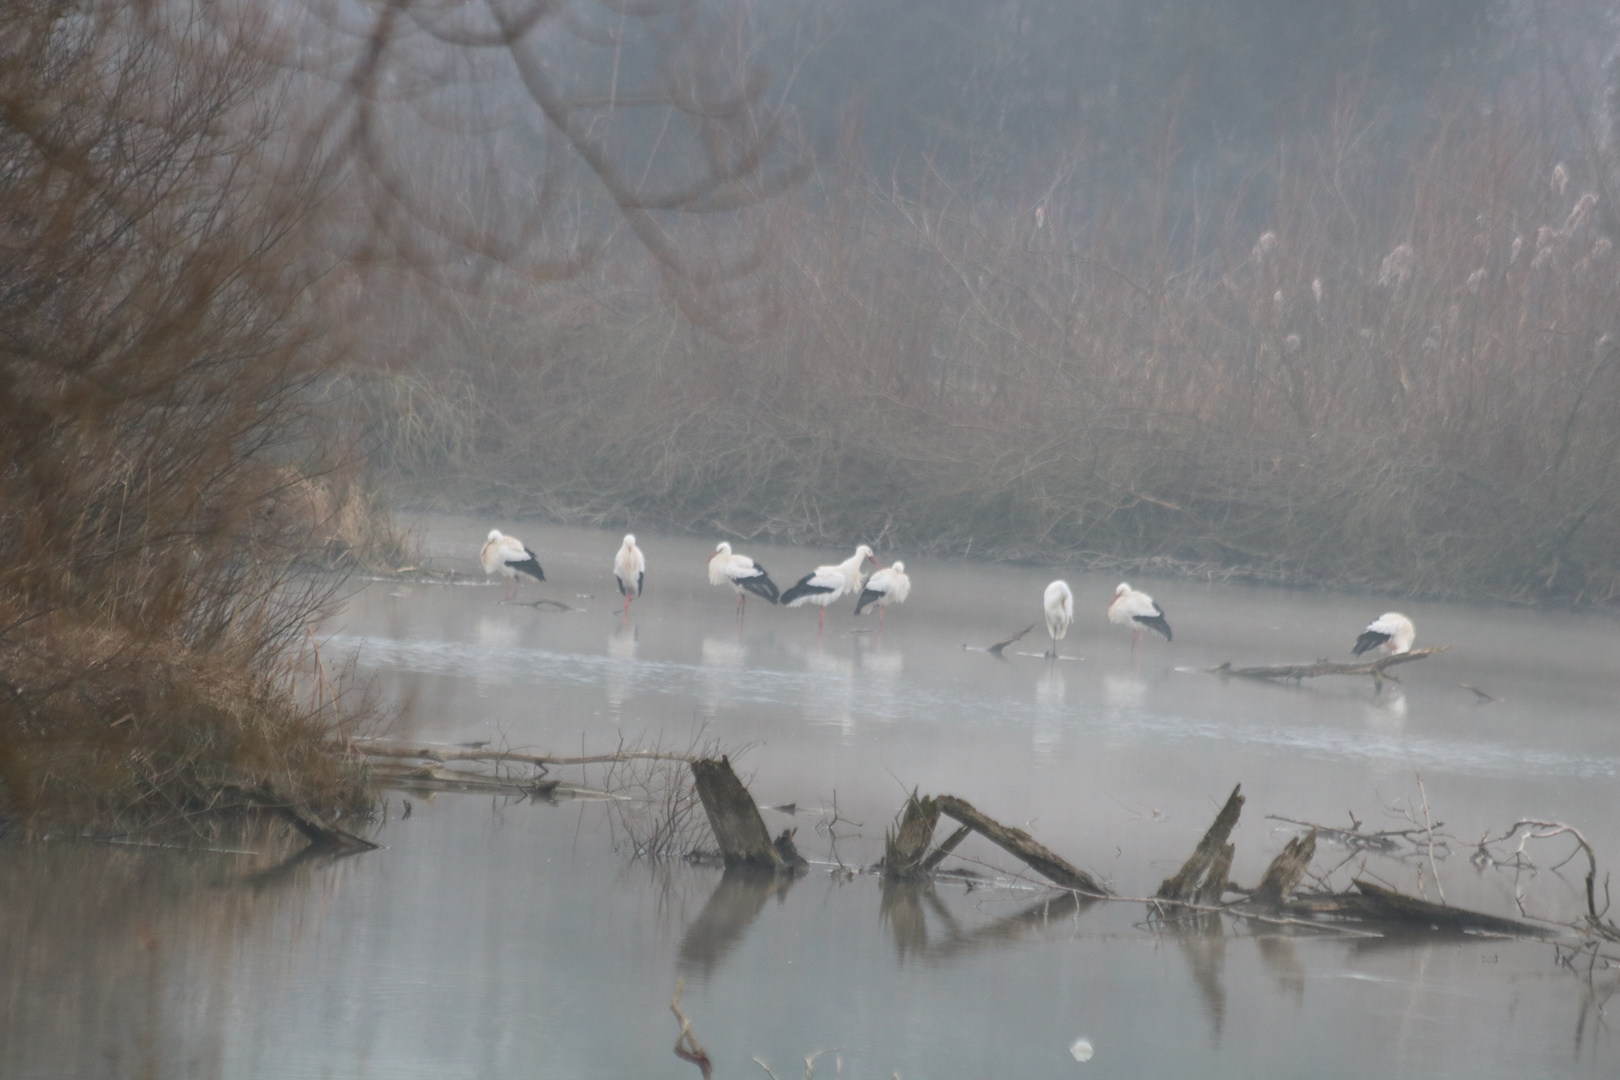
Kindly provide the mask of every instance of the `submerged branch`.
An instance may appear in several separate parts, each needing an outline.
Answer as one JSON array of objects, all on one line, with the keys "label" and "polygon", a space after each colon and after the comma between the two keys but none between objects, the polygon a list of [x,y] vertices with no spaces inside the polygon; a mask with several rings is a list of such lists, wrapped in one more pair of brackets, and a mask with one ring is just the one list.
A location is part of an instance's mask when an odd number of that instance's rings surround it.
[{"label": "submerged branch", "polygon": [[1341,663],[1320,659],[1313,663],[1234,668],[1229,660],[1214,668],[1203,669],[1209,674],[1257,679],[1297,680],[1328,675],[1369,675],[1376,681],[1400,681],[1387,673],[1387,669],[1396,665],[1420,659],[1446,650],[1449,646],[1437,646],[1388,656],[1374,661],[1362,663]]}]

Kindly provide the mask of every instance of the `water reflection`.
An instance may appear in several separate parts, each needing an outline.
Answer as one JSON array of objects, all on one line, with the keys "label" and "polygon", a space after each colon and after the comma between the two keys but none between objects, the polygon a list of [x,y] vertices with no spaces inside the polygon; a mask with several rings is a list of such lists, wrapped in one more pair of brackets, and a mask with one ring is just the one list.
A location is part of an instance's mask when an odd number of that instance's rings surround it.
[{"label": "water reflection", "polygon": [[881,886],[880,921],[892,938],[897,958],[932,964],[948,962],[980,951],[1012,947],[1033,935],[1048,933],[1054,926],[1067,926],[1095,902],[1070,892],[1052,892],[1012,912],[969,927],[948,906],[939,892],[944,883],[886,882]]},{"label": "water reflection", "polygon": [[1375,730],[1386,733],[1398,733],[1403,729],[1408,712],[1408,705],[1405,691],[1387,682],[1365,707],[1365,715],[1370,726]]},{"label": "water reflection", "polygon": [[623,721],[622,708],[632,693],[636,679],[635,662],[639,640],[639,627],[629,624],[622,624],[612,632],[607,642],[607,653],[613,662],[608,667],[605,679],[605,695],[609,716],[615,724]]},{"label": "water reflection", "polygon": [[1036,754],[1046,759],[1062,741],[1064,722],[1064,705],[1068,688],[1063,671],[1057,664],[1050,664],[1035,683],[1035,699],[1036,705],[1032,747]]},{"label": "water reflection", "polygon": [[742,940],[769,898],[774,894],[779,901],[785,898],[796,877],[738,867],[726,869],[701,911],[684,933],[679,946],[677,969],[684,976],[709,976],[721,962]]},{"label": "water reflection", "polygon": [[1263,934],[1255,938],[1261,960],[1275,980],[1280,991],[1297,1006],[1304,1005],[1305,971],[1292,938],[1283,934]]},{"label": "water reflection", "polygon": [[484,699],[489,697],[493,689],[509,682],[512,676],[510,670],[502,664],[505,658],[500,654],[518,645],[519,632],[508,612],[500,615],[481,615],[476,622],[474,634],[478,647],[473,664],[474,692],[478,698]]},{"label": "water reflection", "polygon": [[747,657],[747,649],[740,640],[705,636],[700,647],[702,702],[699,713],[705,720],[714,720],[718,716],[721,705],[737,696],[736,684]]},{"label": "water reflection", "polygon": [[[1224,940],[1190,932],[1173,943],[1140,928],[1140,908],[951,883],[881,892],[871,876],[788,882],[624,862],[601,805],[499,804],[448,793],[382,826],[388,849],[334,864],[252,848],[254,856],[54,847],[4,853],[0,885],[0,1076],[530,1076],[650,1076],[670,1063],[669,992],[678,973],[698,974],[685,1005],[716,1059],[785,1061],[821,1045],[859,1045],[866,1059],[850,1075],[1047,1075],[1081,1033],[1118,1075],[1295,1076],[1304,1061],[1329,1073],[1454,1078],[1617,1075],[1620,1057],[1602,1010],[1613,1001],[1615,975],[1559,969],[1541,944],[1479,939],[1365,944],[1228,929]],[[1406,669],[1400,695],[1374,700],[1366,680],[1293,688],[1165,673],[1163,665],[1305,659],[1345,645],[1312,634],[1365,620],[1365,598],[1182,586],[1177,642],[1148,651],[1142,675],[1119,640],[1090,661],[1050,664],[1012,649],[997,662],[960,650],[1026,624],[997,613],[1006,596],[1037,595],[1049,573],[940,564],[888,636],[827,634],[770,607],[749,614],[745,631],[702,585],[653,591],[619,629],[619,611],[550,617],[495,604],[493,589],[382,586],[358,596],[340,627],[389,702],[407,702],[399,729],[430,742],[488,735],[486,716],[516,716],[512,744],[561,751],[579,745],[579,716],[639,711],[638,724],[685,733],[699,711],[719,740],[767,743],[750,761],[762,800],[811,804],[836,796],[845,825],[839,854],[852,865],[875,859],[901,783],[968,796],[1136,896],[1151,892],[1207,827],[1215,796],[1242,778],[1253,801],[1234,876],[1254,881],[1266,862],[1266,812],[1324,821],[1377,811],[1384,778],[1422,767],[1430,798],[1458,836],[1524,810],[1584,823],[1616,821],[1620,739],[1613,708],[1620,635],[1610,624],[1554,614],[1525,635],[1526,612],[1460,608],[1424,620],[1454,650]],[[596,567],[618,537],[552,530],[547,567]],[[1458,863],[1441,865],[1452,901],[1477,900],[1485,889]],[[662,539],[660,559],[701,566],[708,544]],[[1613,829],[1593,833],[1603,868],[1616,863]],[[1502,696],[1485,710],[1456,685],[1466,680]],[[813,560],[760,550],[768,564]],[[1219,617],[1221,640],[1198,639]]]},{"label": "water reflection", "polygon": [[1197,988],[1205,1015],[1210,1025],[1213,1042],[1218,1047],[1227,1011],[1227,1000],[1223,977],[1226,954],[1226,940],[1224,929],[1217,924],[1203,929],[1191,929],[1174,934]]},{"label": "water reflection", "polygon": [[1113,708],[1140,708],[1146,701],[1147,682],[1138,675],[1106,675],[1103,679],[1103,693],[1106,704]]}]

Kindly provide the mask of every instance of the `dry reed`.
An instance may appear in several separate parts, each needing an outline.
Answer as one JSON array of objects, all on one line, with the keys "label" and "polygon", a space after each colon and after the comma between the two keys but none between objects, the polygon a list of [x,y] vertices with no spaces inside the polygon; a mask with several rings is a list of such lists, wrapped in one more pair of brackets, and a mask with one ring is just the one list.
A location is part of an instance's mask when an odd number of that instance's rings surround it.
[{"label": "dry reed", "polygon": [[477,296],[398,295],[370,313],[391,363],[361,376],[356,399],[377,427],[380,457],[407,498],[592,523],[656,522],[664,527],[831,541],[875,540],[909,549],[1050,560],[1175,560],[1247,569],[1278,580],[1332,581],[1414,593],[1608,602],[1620,595],[1620,363],[1620,262],[1613,250],[1616,221],[1604,191],[1615,163],[1606,151],[1559,159],[1576,117],[1519,107],[1510,96],[1483,111],[1473,99],[1439,109],[1421,137],[1351,102],[1241,186],[1207,191],[1169,172],[1122,191],[1088,191],[1060,176],[1021,177],[994,191],[936,184],[905,193],[846,171],[746,212],[770,251],[754,272],[753,331],[738,342],[685,323],[660,302],[658,278],[609,249],[585,280],[545,287],[496,270]]}]

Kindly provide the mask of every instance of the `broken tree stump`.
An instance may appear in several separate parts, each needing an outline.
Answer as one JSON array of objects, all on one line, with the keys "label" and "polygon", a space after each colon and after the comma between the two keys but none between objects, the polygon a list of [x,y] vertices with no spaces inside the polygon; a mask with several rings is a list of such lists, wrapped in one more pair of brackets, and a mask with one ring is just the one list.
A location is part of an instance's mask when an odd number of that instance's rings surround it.
[{"label": "broken tree stump", "polygon": [[1204,906],[1220,906],[1228,887],[1231,867],[1235,854],[1235,843],[1226,843],[1216,854],[1212,861],[1204,884],[1200,886],[1193,898],[1194,903]]},{"label": "broken tree stump", "polygon": [[1322,659],[1310,664],[1233,667],[1229,661],[1213,668],[1203,669],[1209,674],[1265,680],[1298,680],[1326,675],[1369,675],[1380,685],[1384,680],[1399,682],[1396,677],[1387,673],[1388,668],[1432,655],[1447,650],[1448,646],[1438,646],[1387,656],[1371,662],[1351,663],[1338,663]]},{"label": "broken tree stump", "polygon": [[[1238,820],[1245,801],[1238,783],[1193,852],[1176,874],[1164,880],[1155,896],[1159,899],[1174,901],[1188,901],[1207,896],[1216,888],[1220,889],[1207,902],[1218,903],[1225,889],[1234,849],[1227,841]],[[1224,853],[1224,865],[1216,881],[1215,865]],[[1206,887],[1199,888],[1207,873]]]},{"label": "broken tree stump", "polygon": [[727,756],[718,759],[696,759],[690,763],[698,794],[727,867],[742,866],[779,871],[787,869],[782,854],[774,844],[751,795],[732,769]]},{"label": "broken tree stump", "polygon": [[907,798],[897,827],[886,830],[883,864],[883,876],[885,880],[910,880],[925,876],[927,872],[923,865],[936,828],[940,812],[936,800],[928,797],[919,798],[915,789]]},{"label": "broken tree stump", "polygon": [[1096,897],[1108,897],[1111,892],[1088,873],[1075,867],[1037,842],[1022,830],[1005,826],[983,814],[964,800],[944,794],[934,799],[939,811],[971,829],[1019,858],[1054,884]]},{"label": "broken tree stump", "polygon": [[1315,851],[1317,833],[1313,827],[1308,833],[1290,839],[1265,870],[1260,881],[1248,901],[1253,906],[1270,910],[1280,910],[1303,876]]}]

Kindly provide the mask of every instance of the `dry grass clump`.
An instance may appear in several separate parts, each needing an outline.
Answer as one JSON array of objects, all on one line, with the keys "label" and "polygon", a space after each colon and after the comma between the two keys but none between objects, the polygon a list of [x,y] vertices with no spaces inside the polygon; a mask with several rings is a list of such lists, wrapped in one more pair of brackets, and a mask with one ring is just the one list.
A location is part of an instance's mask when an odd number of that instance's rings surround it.
[{"label": "dry grass clump", "polygon": [[[656,521],[670,527],[832,540],[874,539],[915,549],[1058,559],[1094,555],[1246,566],[1278,579],[1336,580],[1412,592],[1607,601],[1620,596],[1620,325],[1619,229],[1606,193],[1616,165],[1608,151],[1567,154],[1580,132],[1576,110],[1520,110],[1509,95],[1485,112],[1472,100],[1436,114],[1425,134],[1347,106],[1241,186],[1207,189],[1170,171],[1119,192],[1084,189],[1065,173],[902,193],[849,175],[748,211],[772,242],[755,278],[766,312],[757,332],[736,344],[667,314],[651,276],[607,255],[586,283],[545,289],[497,274],[476,301],[412,298],[373,315],[399,343],[413,327],[411,362],[373,373],[363,393],[396,479],[416,494],[590,522]],[[432,309],[432,329],[406,311]]]},{"label": "dry grass clump", "polygon": [[137,638],[125,631],[83,625],[81,620],[47,615],[24,639],[13,634],[0,644],[0,667],[8,700],[0,717],[0,804],[6,819],[38,829],[64,823],[93,825],[98,831],[161,827],[196,828],[212,814],[256,808],[266,791],[295,804],[356,813],[369,809],[370,797],[360,766],[332,752],[331,741],[354,716],[300,702],[286,679],[267,672],[262,659],[230,649],[202,650]]},{"label": "dry grass clump", "polygon": [[67,3],[10,3],[0,13],[0,823],[163,816],[218,806],[231,789],[271,783],[287,797],[353,807],[363,778],[320,754],[333,719],[296,703],[286,661],[332,586],[297,582],[288,572],[339,543],[347,497],[304,478],[330,475],[309,391],[334,358],[319,346],[303,300],[311,269],[299,263],[303,208],[322,182],[316,170],[288,170],[276,134],[275,70],[241,45],[256,28],[201,9],[138,10],[96,0]]}]

